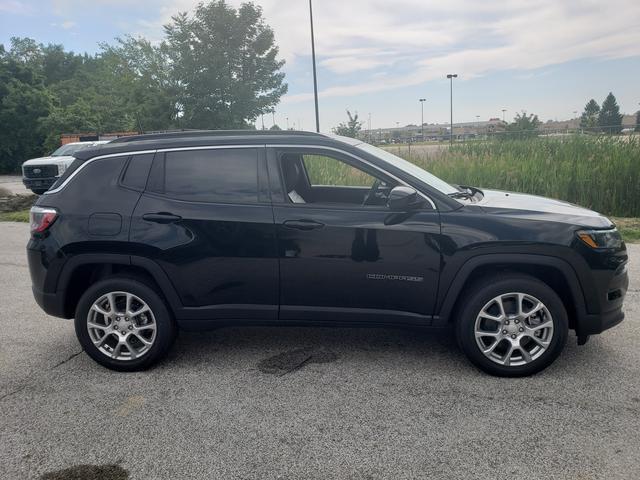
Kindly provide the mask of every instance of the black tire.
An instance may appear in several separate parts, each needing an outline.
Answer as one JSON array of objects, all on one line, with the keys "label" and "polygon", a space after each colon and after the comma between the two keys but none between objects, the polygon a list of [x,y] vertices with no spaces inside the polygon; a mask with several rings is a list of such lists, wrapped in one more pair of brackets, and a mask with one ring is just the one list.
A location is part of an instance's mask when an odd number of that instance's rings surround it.
[{"label": "black tire", "polygon": [[33,189],[32,192],[37,195],[40,196],[44,194],[48,189]]},{"label": "black tire", "polygon": [[[549,286],[537,279],[526,275],[516,273],[487,278],[471,287],[461,299],[464,304],[459,311],[456,327],[456,335],[459,345],[471,362],[485,372],[495,376],[510,377],[519,377],[532,375],[548,367],[559,355],[565,346],[568,334],[568,320],[566,310],[560,298]],[[533,296],[542,302],[551,315],[553,323],[553,333],[547,349],[540,356],[525,364],[508,366],[497,363],[485,355],[476,341],[475,331],[476,319],[487,303],[500,295],[517,292]],[[510,339],[505,339],[507,347]]]},{"label": "black tire", "polygon": [[[127,372],[147,369],[162,359],[169,351],[177,334],[176,324],[169,310],[159,294],[155,290],[139,280],[123,277],[114,277],[97,282],[93,285],[82,295],[77,306],[75,318],[75,328],[77,337],[85,352],[98,363],[112,370]],[[155,339],[152,345],[140,358],[120,360],[109,357],[93,344],[88,330],[89,312],[95,302],[110,292],[127,292],[134,295],[146,303],[151,310],[155,319],[156,327]]]}]

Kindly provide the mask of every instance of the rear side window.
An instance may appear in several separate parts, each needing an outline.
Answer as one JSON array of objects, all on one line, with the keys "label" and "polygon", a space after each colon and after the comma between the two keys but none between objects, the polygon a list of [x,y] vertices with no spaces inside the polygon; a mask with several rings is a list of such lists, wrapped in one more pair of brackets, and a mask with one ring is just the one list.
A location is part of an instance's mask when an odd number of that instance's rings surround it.
[{"label": "rear side window", "polygon": [[129,188],[140,191],[144,190],[146,185],[149,172],[154,156],[154,154],[144,154],[142,155],[134,155],[130,157],[126,169],[122,178],[122,185]]},{"label": "rear side window", "polygon": [[211,150],[197,150],[177,152],[167,152],[160,162],[156,159],[149,185],[150,189],[173,198],[190,201],[222,203],[256,203],[258,199],[258,151],[254,149],[213,149]]}]

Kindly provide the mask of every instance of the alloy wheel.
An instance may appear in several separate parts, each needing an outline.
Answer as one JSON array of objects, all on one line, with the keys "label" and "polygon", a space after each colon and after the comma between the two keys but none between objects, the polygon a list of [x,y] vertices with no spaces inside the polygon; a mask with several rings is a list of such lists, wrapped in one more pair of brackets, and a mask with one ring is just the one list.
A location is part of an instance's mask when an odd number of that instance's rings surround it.
[{"label": "alloy wheel", "polygon": [[128,292],[116,291],[102,295],[92,305],[87,316],[87,328],[91,340],[98,350],[111,359],[123,361],[129,361],[141,358],[150,350],[156,339],[157,326],[155,318],[151,308],[141,298]]},{"label": "alloy wheel", "polygon": [[521,366],[531,363],[541,356],[550,346],[554,332],[554,324],[550,311],[540,300],[533,296],[522,292],[513,292],[499,295],[487,302],[476,318],[474,330],[476,342],[482,353],[493,362],[506,366]]}]

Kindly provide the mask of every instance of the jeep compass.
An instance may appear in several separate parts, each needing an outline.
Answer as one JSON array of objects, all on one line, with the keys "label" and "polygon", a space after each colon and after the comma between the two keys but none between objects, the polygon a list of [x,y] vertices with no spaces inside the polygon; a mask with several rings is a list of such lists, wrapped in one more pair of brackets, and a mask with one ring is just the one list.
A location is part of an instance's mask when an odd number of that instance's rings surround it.
[{"label": "jeep compass", "polygon": [[88,355],[107,368],[124,371],[146,369],[167,354],[178,330],[241,325],[383,326],[452,329],[462,350],[473,364],[492,375],[525,376],[542,370],[559,356],[572,330],[580,344],[623,320],[622,304],[628,286],[626,246],[611,221],[597,213],[565,202],[529,195],[453,185],[388,152],[354,139],[302,132],[203,131],[133,136],[76,152],[72,164],[31,210],[31,237],[27,249],[34,296],[47,314],[75,320],[77,338]]}]

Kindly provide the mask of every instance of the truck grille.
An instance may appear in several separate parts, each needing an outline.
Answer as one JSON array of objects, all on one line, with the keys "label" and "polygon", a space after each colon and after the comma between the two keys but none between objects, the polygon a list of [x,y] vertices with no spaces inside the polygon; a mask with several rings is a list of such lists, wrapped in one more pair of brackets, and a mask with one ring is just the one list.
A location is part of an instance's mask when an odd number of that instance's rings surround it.
[{"label": "truck grille", "polygon": [[57,176],[58,172],[58,167],[55,165],[40,165],[36,166],[28,166],[24,167],[24,176],[27,178],[48,178]]}]

